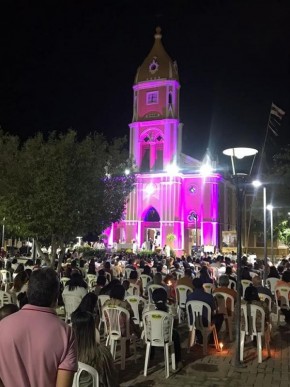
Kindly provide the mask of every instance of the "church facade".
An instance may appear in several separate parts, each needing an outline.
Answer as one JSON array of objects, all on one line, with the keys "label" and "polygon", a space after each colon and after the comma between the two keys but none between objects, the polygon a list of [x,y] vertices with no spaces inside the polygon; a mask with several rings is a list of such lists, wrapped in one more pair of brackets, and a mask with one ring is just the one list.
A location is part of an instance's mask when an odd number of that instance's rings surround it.
[{"label": "church facade", "polygon": [[184,250],[189,253],[193,247],[204,246],[205,250],[210,251],[221,247],[222,231],[235,228],[235,203],[232,187],[218,173],[212,172],[206,174],[202,173],[203,162],[182,153],[182,124],[179,117],[180,94],[180,85],[177,64],[169,56],[163,46],[161,39],[161,31],[158,27],[154,36],[155,40],[152,49],[137,71],[133,87],[133,116],[132,121],[129,125],[130,131],[130,153],[136,163],[136,187],[130,194],[124,218],[121,222],[113,224],[106,232],[108,236],[108,245],[115,243],[128,247],[133,243],[139,248],[151,248],[162,247],[169,244],[176,250],[177,254],[181,254]]}]

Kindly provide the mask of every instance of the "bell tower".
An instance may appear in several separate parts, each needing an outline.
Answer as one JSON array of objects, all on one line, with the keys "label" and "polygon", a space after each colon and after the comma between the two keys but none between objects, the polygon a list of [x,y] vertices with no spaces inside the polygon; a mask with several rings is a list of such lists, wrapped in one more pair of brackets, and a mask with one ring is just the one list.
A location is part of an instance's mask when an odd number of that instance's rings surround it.
[{"label": "bell tower", "polygon": [[161,40],[162,36],[160,27],[156,27],[156,32],[154,36],[155,40],[152,49],[140,67],[138,68],[133,87],[133,117],[130,126],[130,154],[135,160],[139,173],[161,172],[166,170],[167,166],[174,163],[178,165],[181,151],[182,129],[182,125],[179,121],[179,92],[180,88],[178,71],[176,62],[171,59],[165,50]]}]

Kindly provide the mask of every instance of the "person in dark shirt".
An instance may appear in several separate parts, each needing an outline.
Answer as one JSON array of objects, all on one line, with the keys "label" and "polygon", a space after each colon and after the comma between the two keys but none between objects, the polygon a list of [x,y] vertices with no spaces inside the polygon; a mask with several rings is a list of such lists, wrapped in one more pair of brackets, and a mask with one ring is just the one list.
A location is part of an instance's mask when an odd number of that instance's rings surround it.
[{"label": "person in dark shirt", "polygon": [[[217,334],[221,328],[223,321],[223,314],[216,313],[217,307],[215,300],[212,294],[205,292],[203,288],[203,281],[199,278],[194,278],[192,282],[194,288],[193,292],[189,294],[187,298],[187,302],[192,300],[204,302],[210,306],[211,310],[211,323],[215,323]],[[206,311],[204,311],[203,318],[203,323],[206,327],[208,324]],[[201,331],[197,331],[197,341],[202,344],[202,336],[200,332]],[[212,344],[213,340],[212,334],[210,337],[210,341]],[[192,324],[192,316],[190,316],[190,321]]]}]

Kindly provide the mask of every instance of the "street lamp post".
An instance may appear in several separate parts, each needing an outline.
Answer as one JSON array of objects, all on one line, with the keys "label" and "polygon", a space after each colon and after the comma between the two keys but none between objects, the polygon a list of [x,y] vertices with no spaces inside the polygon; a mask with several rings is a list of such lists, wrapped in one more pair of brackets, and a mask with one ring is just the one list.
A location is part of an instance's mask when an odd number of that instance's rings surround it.
[{"label": "street lamp post", "polygon": [[[266,188],[267,187],[263,186],[263,233],[264,255],[264,265],[263,280],[264,284],[266,284],[267,274],[266,268],[268,263],[267,250],[267,212],[266,214],[267,206],[267,193]],[[260,187],[262,184],[259,180],[255,180],[252,184],[256,187]]]},{"label": "street lamp post", "polygon": [[235,364],[238,367],[242,365],[240,359],[241,326],[241,299],[242,295],[241,282],[241,275],[242,253],[242,222],[243,208],[245,193],[245,182],[247,174],[237,172],[237,166],[234,159],[242,159],[248,156],[255,156],[258,151],[252,148],[231,148],[223,151],[223,154],[231,157],[232,173],[233,180],[235,187],[236,192],[237,212],[237,224],[236,228],[237,234],[237,296],[236,311],[237,309],[236,318],[236,341]]},{"label": "street lamp post", "polygon": [[269,210],[270,214],[270,225],[271,241],[271,260],[273,265],[274,263],[274,254],[273,237],[273,207],[270,203],[268,206],[267,204],[267,209]]},{"label": "street lamp post", "polygon": [[5,217],[3,218],[2,233],[2,246],[4,249],[5,237]]}]

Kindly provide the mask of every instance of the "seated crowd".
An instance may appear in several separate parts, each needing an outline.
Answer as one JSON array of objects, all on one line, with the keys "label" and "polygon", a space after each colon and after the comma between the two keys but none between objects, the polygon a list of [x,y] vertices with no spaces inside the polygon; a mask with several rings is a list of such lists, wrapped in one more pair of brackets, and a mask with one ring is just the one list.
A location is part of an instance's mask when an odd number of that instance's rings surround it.
[{"label": "seated crowd", "polygon": [[[124,253],[120,254],[109,254],[102,259],[94,258],[87,260],[74,254],[66,256],[62,265],[53,269],[44,267],[40,259],[32,260],[28,259],[25,265],[18,263],[16,258],[0,260],[1,278],[1,292],[7,293],[9,302],[0,308],[0,331],[11,335],[10,327],[17,327],[17,334],[0,341],[0,373],[3,385],[19,385],[41,385],[40,380],[46,380],[46,386],[70,386],[79,361],[89,365],[98,371],[100,386],[119,386],[118,368],[109,347],[104,344],[109,322],[103,315],[103,309],[107,307],[120,307],[129,312],[129,333],[139,340],[143,339],[142,315],[147,312],[153,310],[165,312],[174,318],[172,338],[178,370],[183,367],[183,362],[180,338],[180,330],[183,323],[192,324],[193,316],[187,316],[185,305],[191,301],[199,301],[208,305],[211,312],[211,321],[207,321],[207,315],[202,312],[202,325],[207,326],[214,325],[219,336],[225,318],[234,317],[231,301],[236,305],[237,295],[236,261],[222,255],[205,254],[202,258],[183,256],[179,258],[166,258],[162,255],[142,256]],[[262,307],[265,312],[265,333],[270,337],[271,320],[269,315],[279,308],[284,315],[286,323],[290,323],[290,312],[279,291],[275,297],[276,287],[283,286],[289,288],[288,305],[290,298],[290,264],[288,259],[283,259],[277,268],[270,264],[265,268],[262,262],[256,261],[254,265],[248,263],[246,257],[242,257],[241,284],[242,304],[254,304]],[[45,330],[40,324],[49,324],[40,313],[44,311],[50,314],[51,325],[59,331],[59,343],[49,356],[51,374],[48,377],[46,354],[55,338],[52,329]],[[43,361],[38,374],[21,362],[15,354],[19,352],[24,359],[37,351],[41,351],[37,362]],[[73,296],[78,300],[71,314],[64,319],[64,310],[68,309],[67,298]],[[81,379],[82,386],[92,386],[92,380],[88,373],[83,373]],[[32,341],[25,349],[21,344],[20,333]],[[197,330],[195,344],[204,344],[201,331]],[[134,295],[139,302],[137,312],[133,308],[130,300]],[[125,334],[126,320],[124,316],[120,321],[122,335]],[[228,295],[224,307],[220,306],[219,295]],[[180,289],[186,291],[185,304],[181,302]],[[130,340],[126,341],[126,354],[130,357]],[[16,382],[17,372],[24,377],[21,383]],[[155,356],[155,347],[151,347],[150,360]],[[269,283],[263,284],[264,269]],[[213,344],[214,338],[212,334],[208,341]],[[14,360],[7,366],[9,356]],[[14,376],[7,368],[15,370]],[[29,325],[29,318],[36,321]],[[271,283],[276,283],[274,288],[269,287]],[[244,290],[243,280],[247,284]]]}]

